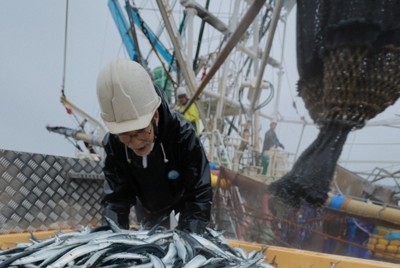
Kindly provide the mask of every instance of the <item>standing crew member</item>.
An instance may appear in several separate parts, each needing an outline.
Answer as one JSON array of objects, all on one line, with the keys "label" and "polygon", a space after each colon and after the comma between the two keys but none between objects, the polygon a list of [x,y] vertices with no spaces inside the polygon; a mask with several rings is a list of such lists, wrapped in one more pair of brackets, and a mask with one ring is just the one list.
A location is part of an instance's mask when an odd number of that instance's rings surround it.
[{"label": "standing crew member", "polygon": [[160,218],[170,214],[172,210],[180,214],[178,228],[192,232],[202,233],[209,222],[212,197],[211,178],[209,164],[201,144],[192,126],[178,113],[171,113],[161,92],[155,88],[149,75],[141,65],[133,61],[120,59],[112,62],[105,67],[100,73],[97,80],[97,94],[101,110],[101,116],[110,132],[105,137],[103,143],[106,152],[105,165],[103,169],[105,176],[105,195],[102,201],[105,215],[115,221],[123,228],[129,228],[129,214],[131,206],[135,205],[137,220],[143,224],[155,225]]},{"label": "standing crew member", "polygon": [[262,171],[262,175],[266,175],[269,163],[269,152],[272,148],[276,148],[280,147],[284,150],[284,145],[280,142],[276,134],[275,129],[277,125],[277,121],[276,120],[272,120],[270,124],[270,128],[265,134],[263,146],[262,165],[263,169]]},{"label": "standing crew member", "polygon": [[[192,104],[188,109],[183,115],[188,121],[192,123],[195,128],[198,135],[200,134],[200,127],[199,112],[195,104]],[[178,107],[178,111],[182,114],[189,100],[186,91],[184,87],[180,87],[177,89]]]}]

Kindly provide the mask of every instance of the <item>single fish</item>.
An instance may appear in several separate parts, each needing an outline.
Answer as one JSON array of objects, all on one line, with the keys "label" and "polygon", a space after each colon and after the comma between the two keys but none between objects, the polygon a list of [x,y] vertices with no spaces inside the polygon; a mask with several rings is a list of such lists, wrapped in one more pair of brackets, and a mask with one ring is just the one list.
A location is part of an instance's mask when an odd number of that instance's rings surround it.
[{"label": "single fish", "polygon": [[73,236],[67,239],[60,243],[60,244],[67,245],[80,244],[87,243],[93,239],[102,237],[103,235],[105,236],[113,234],[114,233],[110,230],[106,231],[103,231],[92,233],[81,235],[79,235]]},{"label": "single fish", "polygon": [[86,254],[100,250],[107,247],[111,245],[113,243],[107,242],[103,243],[97,244],[88,244],[80,246],[79,246],[68,252],[56,261],[47,267],[50,268],[58,268],[63,267],[70,262],[75,259]]},{"label": "single fish", "polygon": [[189,234],[205,247],[215,252],[218,256],[228,259],[236,259],[237,257],[233,255],[231,255],[225,252],[219,247],[210,241],[196,234],[193,233]]},{"label": "single fish", "polygon": [[182,240],[178,235],[179,234],[175,233],[173,234],[174,244],[177,250],[178,255],[182,260],[184,264],[187,262],[187,251],[185,246]]},{"label": "single fish", "polygon": [[19,259],[34,253],[35,252],[39,250],[39,248],[34,248],[36,249],[28,249],[22,252],[17,253],[13,255],[9,258],[0,263],[0,268],[3,268],[8,267],[15,261]]},{"label": "single fish", "polygon": [[57,246],[53,248],[43,248],[25,257],[19,259],[13,262],[12,265],[24,265],[37,262],[42,261],[50,257],[55,255],[61,251],[61,252],[74,246],[64,247]]},{"label": "single fish", "polygon": [[164,264],[160,258],[154,255],[150,254],[149,255],[151,262],[152,263],[154,268],[166,268],[165,264]]},{"label": "single fish", "polygon": [[167,264],[171,264],[173,263],[175,258],[177,254],[177,250],[173,242],[170,242],[168,248],[168,250],[166,254],[162,259],[163,263]]},{"label": "single fish", "polygon": [[144,242],[149,243],[154,243],[159,240],[162,239],[167,239],[173,236],[173,233],[168,231],[168,232],[161,233],[157,233],[152,235],[146,239],[145,238]]},{"label": "single fish", "polygon": [[6,250],[0,251],[0,256],[9,256],[13,254],[22,252],[23,251],[27,248],[28,248],[30,244],[22,243],[18,244],[17,245],[15,248],[11,248]]},{"label": "single fish", "polygon": [[63,248],[58,252],[50,256],[42,262],[39,266],[40,267],[46,267],[50,264],[57,260],[58,259],[66,253],[72,249],[80,245],[81,244],[76,244],[74,245],[66,246]]},{"label": "single fish", "polygon": [[197,255],[188,262],[183,268],[198,268],[202,266],[207,260],[207,258],[205,256],[201,255]]},{"label": "single fish", "polygon": [[98,261],[102,256],[104,254],[110,249],[106,248],[104,249],[103,249],[94,253],[81,267],[84,268],[88,268],[92,267],[97,264]]},{"label": "single fish", "polygon": [[144,242],[146,241],[135,239],[133,238],[128,235],[124,234],[121,234],[117,236],[106,237],[98,238],[99,239],[94,239],[88,243],[94,244],[98,244],[106,242],[114,243],[118,243],[130,245],[144,245],[149,243]]},{"label": "single fish", "polygon": [[113,232],[114,232],[118,233],[123,232],[124,229],[120,228],[113,220],[107,217],[104,217],[108,225],[109,225]]},{"label": "single fish", "polygon": [[127,260],[136,260],[143,261],[147,259],[148,259],[148,257],[144,255],[135,253],[128,253],[122,252],[124,253],[117,253],[110,255],[105,258],[104,258],[102,262],[106,262],[112,260],[124,259]]}]

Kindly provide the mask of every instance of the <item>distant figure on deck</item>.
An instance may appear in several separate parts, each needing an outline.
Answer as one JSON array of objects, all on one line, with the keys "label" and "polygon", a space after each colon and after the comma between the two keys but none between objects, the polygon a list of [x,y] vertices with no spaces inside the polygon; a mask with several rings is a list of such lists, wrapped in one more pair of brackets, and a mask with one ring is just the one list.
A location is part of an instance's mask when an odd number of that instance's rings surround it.
[{"label": "distant figure on deck", "polygon": [[[189,108],[183,115],[194,127],[198,136],[200,133],[200,127],[199,112],[195,104],[192,104]],[[178,111],[182,114],[189,100],[186,90],[184,87],[178,87],[177,91]]]},{"label": "distant figure on deck", "polygon": [[272,120],[270,124],[270,128],[265,134],[262,153],[262,167],[263,167],[262,171],[262,175],[266,175],[269,163],[271,149],[275,149],[279,147],[283,149],[284,149],[284,145],[280,142],[275,132],[275,129],[277,125],[277,121],[276,120]]}]

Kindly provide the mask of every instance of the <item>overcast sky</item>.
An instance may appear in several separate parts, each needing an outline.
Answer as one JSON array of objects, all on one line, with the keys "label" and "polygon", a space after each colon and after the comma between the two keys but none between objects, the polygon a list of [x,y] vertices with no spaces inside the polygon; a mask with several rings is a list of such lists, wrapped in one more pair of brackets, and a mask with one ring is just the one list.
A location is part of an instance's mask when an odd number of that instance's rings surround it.
[{"label": "overcast sky", "polygon": [[[5,149],[66,156],[74,156],[76,151],[72,145],[62,136],[46,131],[46,125],[76,127],[76,123],[68,116],[60,102],[63,77],[65,20],[66,1],[43,0],[29,1],[1,0],[0,5],[0,81],[2,94],[0,98],[0,149]],[[106,0],[69,0],[69,15],[65,91],[67,98],[90,114],[98,118],[98,107],[95,91],[96,78],[100,69],[111,60],[126,54],[116,27],[110,15]],[[342,155],[342,159],[362,159],[372,155],[374,159],[396,161],[399,170],[400,154],[400,128],[367,127],[351,134]],[[282,100],[278,106],[283,117],[298,118],[308,115],[302,106],[302,100],[297,97],[296,88],[297,79],[294,29],[295,9],[289,19],[286,56],[284,64],[287,69],[282,85]],[[287,151],[296,153],[301,130],[300,125],[278,124],[277,132]],[[314,127],[306,127],[300,148],[301,152],[315,137],[318,130]],[[396,119],[395,114],[400,114],[400,105],[398,100],[396,104],[373,120]],[[372,143],[379,143],[369,148],[364,145],[350,145],[356,143]],[[270,123],[264,119],[262,136]],[[292,104],[294,100],[298,106],[299,112],[293,109]],[[267,70],[266,75],[273,74],[274,70]],[[271,112],[273,108],[269,107],[264,112]],[[278,29],[278,35],[283,30]],[[277,40],[283,41],[280,36]]]},{"label": "overcast sky", "polygon": [[[74,147],[60,135],[51,133],[46,130],[46,124],[76,128],[75,122],[66,113],[60,102],[63,73],[64,42],[66,1],[41,0],[37,1],[16,1],[6,0],[0,2],[0,33],[2,37],[0,44],[0,80],[2,88],[2,95],[0,99],[0,107],[1,111],[0,120],[1,129],[0,134],[0,147],[4,149],[70,156],[75,154]],[[112,59],[119,56],[122,50],[119,35],[109,13],[106,1],[78,1],[70,0],[69,5],[68,42],[67,50],[65,95],[73,102],[92,115],[98,115],[97,101],[95,93],[95,81],[100,68]]]}]

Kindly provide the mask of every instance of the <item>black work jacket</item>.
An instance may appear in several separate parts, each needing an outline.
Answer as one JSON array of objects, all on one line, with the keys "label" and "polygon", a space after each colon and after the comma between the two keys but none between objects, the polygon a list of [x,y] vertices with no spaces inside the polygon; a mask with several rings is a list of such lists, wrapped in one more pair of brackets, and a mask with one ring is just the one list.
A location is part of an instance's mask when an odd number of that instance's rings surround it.
[{"label": "black work jacket", "polygon": [[121,143],[116,135],[107,134],[103,142],[106,154],[104,172],[106,180],[105,195],[102,202],[106,208],[118,214],[118,221],[127,222],[131,205],[136,205],[136,197],[140,200],[144,209],[151,213],[168,213],[174,210],[181,213],[179,220],[179,226],[183,229],[192,229],[188,226],[200,226],[204,227],[209,223],[212,197],[211,177],[209,164],[202,146],[192,125],[179,113],[171,113],[163,97],[162,103],[158,109],[160,117],[157,131],[158,133],[153,149],[147,157],[147,168],[143,168],[142,158],[134,154],[134,152]]},{"label": "black work jacket", "polygon": [[282,147],[282,145],[279,140],[274,130],[273,129],[269,129],[266,133],[264,139],[263,147],[263,151],[269,150],[273,147]]}]

